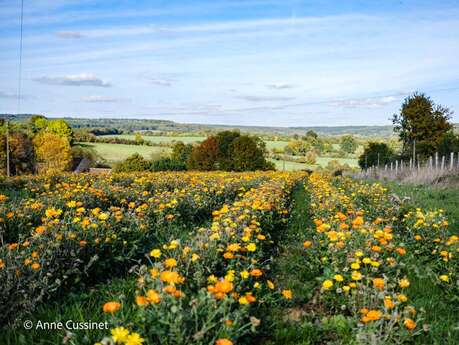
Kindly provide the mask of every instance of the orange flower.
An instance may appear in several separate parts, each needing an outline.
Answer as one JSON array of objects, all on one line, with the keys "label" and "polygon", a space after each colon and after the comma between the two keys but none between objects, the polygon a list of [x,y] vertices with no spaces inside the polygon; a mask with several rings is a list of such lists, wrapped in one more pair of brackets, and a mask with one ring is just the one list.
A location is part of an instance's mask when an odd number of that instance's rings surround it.
[{"label": "orange flower", "polygon": [[147,291],[147,300],[151,303],[157,304],[160,303],[161,299],[160,295],[154,290],[151,289]]},{"label": "orange flower", "polygon": [[251,276],[258,277],[262,276],[263,272],[259,269],[253,269],[250,273]]},{"label": "orange flower", "polygon": [[149,303],[147,298],[143,296],[136,296],[136,304],[140,306],[147,305]]},{"label": "orange flower", "polygon": [[367,323],[371,321],[376,321],[380,319],[382,315],[382,313],[378,310],[370,310],[361,320],[365,323]]},{"label": "orange flower", "polygon": [[407,329],[412,330],[415,328],[416,328],[416,322],[409,318],[406,318],[404,321],[404,325]]},{"label": "orange flower", "polygon": [[373,286],[378,289],[381,290],[383,290],[385,285],[384,279],[382,278],[376,278],[374,279],[373,280]]},{"label": "orange flower", "polygon": [[303,243],[303,247],[306,249],[312,246],[312,242],[308,240]]},{"label": "orange flower", "polygon": [[282,294],[284,297],[285,298],[290,300],[291,298],[292,300],[292,291],[290,290],[284,290],[283,289]]},{"label": "orange flower", "polygon": [[224,338],[220,339],[218,339],[215,344],[216,345],[233,345],[233,342],[231,340]]},{"label": "orange flower", "polygon": [[227,293],[231,292],[233,289],[233,284],[225,279],[220,281],[215,284],[215,291],[218,292],[226,294]]},{"label": "orange flower", "polygon": [[119,302],[113,301],[111,301],[104,304],[103,309],[104,313],[114,313],[118,311],[120,309],[121,305]]}]

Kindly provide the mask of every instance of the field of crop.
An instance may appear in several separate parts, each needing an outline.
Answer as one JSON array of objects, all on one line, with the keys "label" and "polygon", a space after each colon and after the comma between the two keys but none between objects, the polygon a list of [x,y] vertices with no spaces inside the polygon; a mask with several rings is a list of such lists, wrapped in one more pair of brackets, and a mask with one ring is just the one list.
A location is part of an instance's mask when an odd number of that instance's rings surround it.
[{"label": "field of crop", "polygon": [[[0,344],[205,344],[227,345],[240,344],[455,344],[459,338],[458,296],[459,240],[442,210],[425,210],[402,201],[380,184],[315,173],[309,176],[302,172],[206,173],[169,173],[19,177],[2,182],[0,199]],[[65,329],[51,332],[35,328],[26,332],[24,324],[73,320]],[[79,329],[75,324],[89,321],[106,323],[107,329]]]},{"label": "field of crop", "polygon": [[101,143],[82,143],[81,145],[91,148],[101,157],[105,159],[107,163],[112,164],[123,160],[136,153],[139,153],[147,159],[151,159],[152,155],[163,153],[161,152],[167,153],[171,151],[171,149],[167,147],[148,146],[136,145],[117,144]]}]

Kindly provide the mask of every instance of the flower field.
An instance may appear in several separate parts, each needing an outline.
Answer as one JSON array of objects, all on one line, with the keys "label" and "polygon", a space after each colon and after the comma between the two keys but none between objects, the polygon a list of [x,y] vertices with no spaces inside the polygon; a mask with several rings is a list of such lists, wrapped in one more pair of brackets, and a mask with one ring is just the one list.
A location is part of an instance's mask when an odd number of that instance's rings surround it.
[{"label": "flower field", "polygon": [[[24,335],[23,322],[56,303],[64,310],[68,301],[84,297],[88,290],[95,291],[97,302],[85,307],[85,315],[71,316],[86,321],[92,319],[107,322],[108,329],[96,332],[60,332],[54,339],[67,344],[215,344],[220,345],[274,343],[389,344],[422,343],[430,332],[427,311],[417,307],[416,294],[411,291],[418,280],[427,281],[442,291],[441,299],[457,310],[459,238],[450,231],[445,214],[440,210],[424,210],[406,205],[381,185],[322,174],[266,172],[242,173],[188,173],[117,174],[108,176],[76,175],[18,178],[7,181],[0,199],[0,322],[8,331],[2,344],[30,343],[49,344],[57,341],[45,340],[46,332]],[[290,342],[281,336],[290,327],[296,330],[297,341]],[[117,289],[111,283],[118,278],[125,282]],[[295,267],[290,270],[281,269],[283,261]],[[306,221],[300,225],[295,223],[297,215]],[[107,289],[113,292],[107,295],[101,292]]]}]

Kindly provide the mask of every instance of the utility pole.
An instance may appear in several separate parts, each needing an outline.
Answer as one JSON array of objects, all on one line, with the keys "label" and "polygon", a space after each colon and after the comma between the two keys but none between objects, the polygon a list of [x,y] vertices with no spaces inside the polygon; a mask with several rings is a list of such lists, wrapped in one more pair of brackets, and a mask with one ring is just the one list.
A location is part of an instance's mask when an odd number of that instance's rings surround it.
[{"label": "utility pole", "polygon": [[10,177],[10,157],[9,140],[9,122],[7,117],[6,119],[6,172],[8,177]]}]

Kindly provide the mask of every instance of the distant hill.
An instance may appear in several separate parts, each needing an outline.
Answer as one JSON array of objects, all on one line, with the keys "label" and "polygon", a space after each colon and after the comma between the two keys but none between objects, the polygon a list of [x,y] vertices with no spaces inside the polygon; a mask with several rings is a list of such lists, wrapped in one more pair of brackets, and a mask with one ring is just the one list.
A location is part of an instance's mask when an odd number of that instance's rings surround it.
[{"label": "distant hill", "polygon": [[[339,135],[350,134],[358,136],[383,137],[389,137],[393,135],[393,126],[389,125],[381,126],[318,126],[296,127],[277,127],[255,126],[236,126],[212,124],[207,125],[201,124],[184,124],[166,120],[119,118],[82,118],[62,117],[74,128],[81,128],[100,129],[115,128],[125,132],[144,131],[170,132],[187,133],[210,133],[220,130],[237,129],[243,132],[248,132],[260,135],[302,135],[310,129],[322,135]],[[26,122],[33,114],[0,114],[0,118],[8,117],[15,122]],[[454,126],[459,129],[459,123]]]}]

